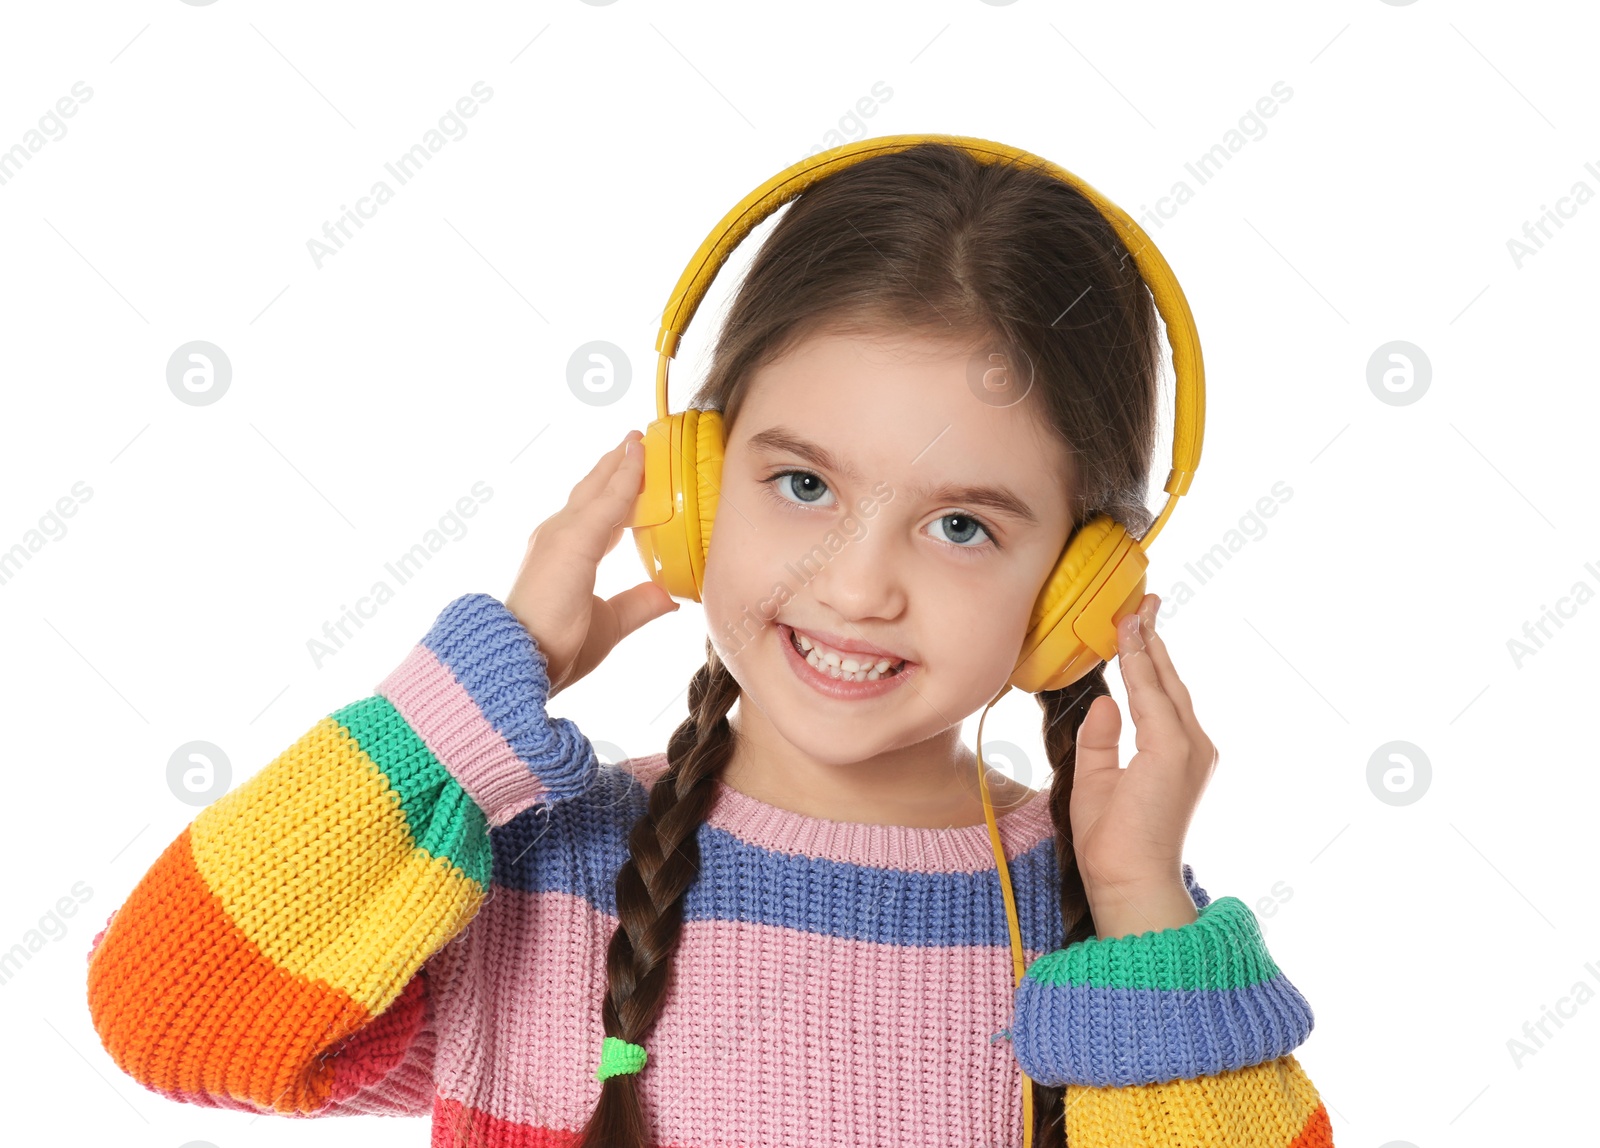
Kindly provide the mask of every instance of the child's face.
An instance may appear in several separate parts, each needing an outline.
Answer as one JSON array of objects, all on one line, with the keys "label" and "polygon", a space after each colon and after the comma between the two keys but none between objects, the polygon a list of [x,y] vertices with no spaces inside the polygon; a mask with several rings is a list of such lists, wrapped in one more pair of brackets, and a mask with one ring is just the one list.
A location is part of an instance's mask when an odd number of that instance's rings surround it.
[{"label": "child's face", "polygon": [[[720,493],[702,595],[712,642],[741,686],[741,716],[747,701],[760,711],[760,722],[812,760],[843,765],[918,744],[956,726],[1001,690],[1020,653],[1030,611],[1069,534],[1071,455],[1041,422],[1042,396],[1029,394],[1018,401],[982,397],[980,348],[919,335],[830,333],[812,337],[754,375],[727,438]],[[874,697],[840,699],[818,691],[788,658],[785,632],[775,622],[873,644],[918,663],[898,687]],[[1035,520],[937,488],[1000,488],[1030,510]],[[826,450],[841,470],[788,448],[759,447],[753,442],[778,431]],[[763,481],[792,469],[808,473]]]}]

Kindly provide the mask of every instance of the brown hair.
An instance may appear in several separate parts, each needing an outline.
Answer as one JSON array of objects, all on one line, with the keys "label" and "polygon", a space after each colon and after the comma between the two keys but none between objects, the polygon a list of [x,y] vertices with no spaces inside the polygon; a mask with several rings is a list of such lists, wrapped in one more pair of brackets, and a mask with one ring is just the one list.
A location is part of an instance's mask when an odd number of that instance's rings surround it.
[{"label": "brown hair", "polygon": [[[752,372],[822,329],[911,329],[1019,349],[1027,355],[1050,430],[1075,458],[1072,532],[1096,514],[1108,514],[1141,538],[1154,518],[1145,503],[1156,436],[1161,338],[1153,301],[1126,246],[1089,199],[1056,177],[1022,163],[981,163],[959,147],[927,143],[858,162],[820,180],[787,206],[753,260],[720,328],[707,378],[688,405],[721,412],[729,435]],[[615,878],[619,923],[609,944],[603,1016],[605,1034],[644,1045],[662,1003],[681,929],[683,896],[699,872],[698,831],[714,802],[714,784],[730,757],[734,736],[727,718],[740,687],[707,638],[707,663],[694,674],[688,694],[689,714],[668,740],[668,766],[651,787],[647,811],[629,833],[630,856]],[[1037,694],[1053,777],[1049,799],[1059,874],[1064,946],[1093,935],[1093,923],[1073,847],[1069,811],[1078,730],[1094,697],[1108,693],[1104,663],[1069,687]],[[608,1078],[580,1140],[581,1148],[646,1148],[653,1143],[632,1073]],[[1035,1084],[1035,1144],[1065,1145],[1063,1090]]]}]

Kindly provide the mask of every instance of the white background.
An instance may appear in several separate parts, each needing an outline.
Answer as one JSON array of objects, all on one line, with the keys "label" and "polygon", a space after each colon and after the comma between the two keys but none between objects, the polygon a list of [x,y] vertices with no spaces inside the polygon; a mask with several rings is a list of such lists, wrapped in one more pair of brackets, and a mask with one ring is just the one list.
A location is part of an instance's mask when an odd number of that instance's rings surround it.
[{"label": "white background", "polygon": [[[1410,3],[1064,5],[671,3],[287,4],[147,2],[8,5],[0,25],[0,150],[19,143],[80,80],[93,94],[0,188],[3,316],[0,551],[53,532],[0,587],[11,869],[0,913],[0,951],[25,940],[76,882],[89,900],[0,990],[0,1064],[14,1116],[77,1143],[425,1144],[427,1121],[283,1121],[167,1103],[120,1074],[98,1044],[83,997],[89,939],[196,811],[168,791],[167,760],[183,742],[216,743],[242,782],[330,710],[370,693],[457,594],[508,591],[528,535],[602,452],[653,417],[654,337],[662,303],[704,234],[746,191],[826,142],[896,132],[949,132],[1005,141],[1062,163],[1140,218],[1181,179],[1195,196],[1150,231],[1181,279],[1202,334],[1208,383],[1205,453],[1196,483],[1153,548],[1149,588],[1169,600],[1162,629],[1222,759],[1186,848],[1205,888],[1258,905],[1273,957],[1315,1008],[1316,1030],[1299,1051],[1343,1146],[1549,1144],[1583,1126],[1598,1053],[1600,980],[1593,872],[1596,749],[1590,727],[1600,562],[1586,443],[1598,416],[1591,351],[1599,203],[1585,202],[1519,268],[1507,244],[1579,182],[1600,193],[1592,15],[1580,6]],[[704,649],[703,613],[693,603],[635,635],[553,709],[631,756],[662,750]],[[494,491],[467,528],[320,668],[306,645],[481,480]],[[448,145],[319,270],[306,245],[481,80],[494,94]],[[611,406],[580,403],[565,381],[573,350],[601,338],[627,352],[632,388]],[[188,406],[166,386],[167,359],[191,339],[222,347],[234,374],[220,402]],[[1372,353],[1398,339],[1426,353],[1432,385],[1414,404],[1381,402],[1366,381]],[[1391,740],[1418,746],[1433,772],[1421,799],[1395,807],[1368,788],[1368,759]],[[1203,186],[1187,170],[1281,81],[1293,97]],[[1043,764],[1036,701],[1013,691],[984,728]],[[680,354],[674,397],[682,406],[718,317],[709,303]],[[1507,1043],[1564,997],[1571,1016],[1519,1064]],[[600,568],[602,596],[644,577],[628,537]],[[1568,615],[1519,666],[1507,643],[1561,602]],[[1244,520],[1279,481],[1294,492],[1247,540]],[[1230,559],[1203,585],[1184,567],[1231,540]],[[78,482],[93,492],[70,519],[42,522]],[[880,80],[893,94],[862,121],[848,113]]]}]

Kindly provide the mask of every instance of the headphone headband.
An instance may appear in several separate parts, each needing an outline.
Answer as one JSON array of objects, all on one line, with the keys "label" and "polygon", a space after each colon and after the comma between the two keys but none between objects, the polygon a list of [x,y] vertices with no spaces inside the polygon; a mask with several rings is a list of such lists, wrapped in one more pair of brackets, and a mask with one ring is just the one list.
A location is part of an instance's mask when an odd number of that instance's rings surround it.
[{"label": "headphone headband", "polygon": [[973,137],[938,134],[901,134],[868,138],[821,152],[784,169],[751,192],[727,213],[699,247],[681,275],[665,308],[656,344],[658,418],[668,417],[668,365],[713,279],[743,238],[764,220],[822,178],[869,157],[901,151],[929,141],[960,147],[982,163],[1018,159],[1069,184],[1089,199],[1113,227],[1132,256],[1164,322],[1176,380],[1171,470],[1164,488],[1170,498],[1138,545],[1142,551],[1153,542],[1181,495],[1187,493],[1198,466],[1203,441],[1205,406],[1204,370],[1198,335],[1188,302],[1169,264],[1145,231],[1120,208],[1075,174],[1028,151]]}]

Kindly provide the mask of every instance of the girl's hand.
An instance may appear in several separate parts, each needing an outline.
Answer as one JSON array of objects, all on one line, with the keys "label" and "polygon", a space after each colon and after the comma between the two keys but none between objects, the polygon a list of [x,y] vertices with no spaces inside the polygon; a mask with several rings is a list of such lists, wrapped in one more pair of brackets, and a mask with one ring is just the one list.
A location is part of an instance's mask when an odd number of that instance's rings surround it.
[{"label": "girl's hand", "polygon": [[591,471],[575,485],[564,507],[536,527],[505,605],[527,629],[546,658],[552,696],[594,670],[620,640],[650,620],[678,609],[680,604],[649,579],[604,601],[593,593],[599,561],[620,541],[643,480],[643,451],[640,432],[631,430],[620,445],[603,455]]},{"label": "girl's hand", "polygon": [[1218,753],[1196,720],[1189,693],[1177,675],[1163,641],[1153,630],[1160,597],[1147,593],[1137,612],[1119,620],[1119,661],[1136,730],[1136,752],[1125,770],[1117,766],[1121,716],[1116,701],[1108,696],[1095,699],[1080,728],[1070,808],[1075,850],[1099,936],[1107,937],[1177,926],[1195,920],[1195,906],[1182,881],[1182,847],[1190,820],[1215,767]]}]

